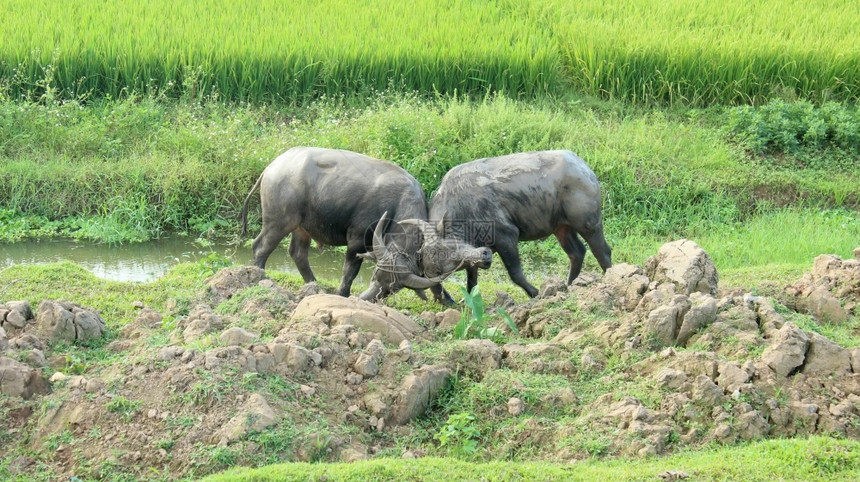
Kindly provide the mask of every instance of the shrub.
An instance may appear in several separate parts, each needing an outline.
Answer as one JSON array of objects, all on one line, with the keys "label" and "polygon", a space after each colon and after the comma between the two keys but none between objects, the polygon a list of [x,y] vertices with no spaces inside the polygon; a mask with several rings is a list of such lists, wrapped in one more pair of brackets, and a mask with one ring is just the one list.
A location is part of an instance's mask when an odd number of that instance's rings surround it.
[{"label": "shrub", "polygon": [[760,107],[742,106],[733,108],[728,111],[727,122],[725,128],[729,135],[753,152],[758,155],[782,153],[794,155],[821,149],[834,148],[854,154],[860,153],[860,111],[855,107],[834,103],[827,103],[818,108],[808,101],[787,102],[782,100],[774,100]]}]

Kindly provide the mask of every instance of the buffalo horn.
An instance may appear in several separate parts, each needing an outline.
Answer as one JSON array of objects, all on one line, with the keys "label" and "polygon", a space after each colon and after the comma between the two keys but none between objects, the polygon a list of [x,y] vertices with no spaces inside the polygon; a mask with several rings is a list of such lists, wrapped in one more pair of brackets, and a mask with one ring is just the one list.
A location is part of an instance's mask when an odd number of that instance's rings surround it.
[{"label": "buffalo horn", "polygon": [[376,226],[373,235],[373,254],[377,261],[378,262],[382,261],[387,251],[387,247],[385,244],[383,236],[384,222],[385,218],[387,215],[387,211],[385,211]]},{"label": "buffalo horn", "polygon": [[412,273],[410,273],[403,283],[404,287],[410,288],[414,290],[422,289],[426,289],[431,287],[440,283],[445,278],[430,278],[422,277]]}]

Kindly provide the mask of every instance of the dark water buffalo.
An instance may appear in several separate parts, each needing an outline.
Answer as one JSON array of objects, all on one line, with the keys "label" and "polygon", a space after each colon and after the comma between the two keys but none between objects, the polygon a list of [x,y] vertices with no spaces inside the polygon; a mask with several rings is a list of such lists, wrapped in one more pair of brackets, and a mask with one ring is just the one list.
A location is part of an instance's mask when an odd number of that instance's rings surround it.
[{"label": "dark water buffalo", "polygon": [[243,234],[247,227],[247,203],[256,189],[260,188],[263,227],[253,243],[254,264],[263,269],[268,258],[286,236],[292,233],[289,252],[305,282],[316,280],[307,259],[311,240],[327,245],[348,247],[338,294],[349,297],[351,286],[360,268],[363,253],[371,246],[373,253],[364,257],[376,258],[378,263],[373,275],[370,288],[361,295],[361,299],[379,299],[406,287],[413,289],[423,297],[423,289],[432,288],[437,300],[444,301],[447,295],[438,283],[445,277],[426,278],[423,274],[420,251],[444,251],[447,264],[453,266],[445,276],[461,265],[468,266],[488,264],[492,255],[489,250],[479,250],[461,243],[433,243],[443,237],[425,236],[414,223],[396,223],[405,219],[422,221],[427,219],[427,202],[419,183],[404,170],[394,164],[349,151],[306,147],[295,147],[280,155],[265,169],[245,200],[242,211]]},{"label": "dark water buffalo", "polygon": [[[569,284],[579,275],[586,249],[578,235],[586,240],[604,272],[611,266],[611,250],[604,238],[602,226],[602,203],[600,185],[595,175],[583,160],[570,151],[559,150],[520,153],[476,160],[453,168],[444,177],[438,190],[431,200],[430,220],[442,220],[443,234],[460,239],[474,246],[486,246],[499,254],[512,280],[534,298],[539,291],[524,277],[517,246],[519,241],[543,239],[553,233],[570,259]],[[477,267],[467,267],[467,287],[470,291],[477,283]],[[435,270],[432,266],[424,266],[429,274]]]}]

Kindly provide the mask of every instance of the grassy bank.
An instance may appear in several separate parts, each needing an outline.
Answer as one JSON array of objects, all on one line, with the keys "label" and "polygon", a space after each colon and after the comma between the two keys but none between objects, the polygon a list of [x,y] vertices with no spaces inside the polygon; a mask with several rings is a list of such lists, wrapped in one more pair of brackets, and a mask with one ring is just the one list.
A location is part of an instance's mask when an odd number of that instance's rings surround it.
[{"label": "grassy bank", "polygon": [[[842,118],[841,131],[823,129],[818,143],[787,148],[772,140],[790,136],[803,140],[810,129],[799,120],[785,127],[777,115],[732,114],[734,110],[639,110],[623,104],[584,99],[522,102],[499,96],[477,101],[450,99],[425,100],[413,95],[384,93],[370,99],[340,98],[314,102],[302,107],[183,103],[148,97],[111,102],[0,103],[0,239],[8,242],[25,238],[61,236],[110,243],[136,242],[171,234],[211,237],[236,236],[241,202],[263,168],[279,153],[298,144],[350,149],[398,163],[419,179],[429,197],[449,168],[472,159],[520,151],[557,148],[574,150],[589,163],[603,184],[605,226],[616,260],[639,264],[664,241],[684,237],[698,240],[716,259],[720,268],[739,269],[753,265],[789,263],[803,269],[817,253],[830,252],[849,258],[860,237],[857,209],[860,204],[860,168],[856,162],[860,137],[856,109],[844,108],[823,121],[809,113],[809,125]],[[524,246],[525,255],[564,259],[554,240]],[[259,227],[259,207],[252,205],[251,232]]]},{"label": "grassy bank", "polygon": [[713,5],[694,5],[678,0],[659,3],[629,0],[613,6],[594,0],[573,3],[556,0],[517,2],[418,1],[406,6],[399,2],[279,2],[268,0],[242,4],[221,0],[182,2],[156,0],[133,5],[88,0],[62,3],[13,0],[0,5],[0,85],[6,85],[11,98],[59,95],[65,98],[123,98],[133,92],[191,98],[216,97],[228,100],[301,102],[314,97],[389,88],[479,96],[488,91],[502,91],[514,97],[535,97],[572,88],[581,93],[648,104],[693,104],[762,103],[775,96],[794,95],[819,102],[857,99],[860,88],[860,55],[853,41],[860,9],[855,2],[764,1],[757,4],[735,0]]},{"label": "grassy bank", "polygon": [[[811,437],[804,435],[753,442],[681,442],[678,432],[667,439],[666,455],[634,457],[619,450],[642,439],[631,433],[621,447],[613,441],[626,429],[592,422],[590,408],[633,396],[655,411],[673,392],[642,373],[659,356],[653,347],[610,352],[604,366],[591,371],[579,359],[602,342],[588,336],[544,357],[542,363],[566,362],[577,368],[566,370],[510,360],[505,368],[476,375],[468,358],[459,359],[465,364],[428,411],[404,427],[375,431],[362,422],[327,419],[326,413],[343,414],[346,407],[330,412],[345,400],[320,389],[314,398],[300,394],[300,382],[322,387],[327,375],[250,373],[231,365],[221,368],[204,365],[200,355],[196,369],[187,368],[190,378],[153,399],[144,395],[164,381],[173,380],[184,363],[165,361],[159,355],[169,344],[213,356],[229,349],[214,333],[184,344],[175,337],[198,304],[212,302],[212,310],[230,325],[258,332],[260,347],[289,327],[288,298],[269,288],[253,285],[220,302],[211,301],[206,280],[223,266],[222,259],[212,256],[176,266],[154,283],[109,283],[68,262],[40,266],[13,266],[0,272],[0,299],[28,300],[35,308],[42,299],[71,300],[100,313],[110,327],[106,338],[85,343],[47,343],[45,350],[60,367],[46,369],[103,380],[110,396],[76,394],[61,382],[54,385],[54,392],[23,403],[0,393],[0,413],[13,419],[22,403],[32,409],[32,421],[19,429],[0,424],[0,438],[5,444],[0,459],[0,480],[53,480],[71,473],[84,480],[193,480],[221,470],[232,470],[206,480],[440,480],[445,479],[528,480],[652,480],[672,470],[698,480],[855,480],[860,469],[858,443],[851,434]],[[251,392],[288,407],[279,424],[220,447],[195,430],[207,416],[233,414]],[[582,308],[571,298],[542,307],[554,315],[540,338],[511,336],[508,341],[529,343],[549,340],[562,327],[613,324],[617,312]],[[811,316],[785,311],[784,316],[808,331],[821,333],[849,348],[857,345],[856,322],[843,325],[819,324]],[[327,436],[374,446],[370,460],[344,464],[325,452]],[[425,364],[438,363],[464,344],[440,334],[431,341],[414,342],[414,350]],[[149,453],[166,452],[163,464],[123,464],[117,461],[130,444]],[[83,404],[100,413],[85,428],[51,415],[65,403],[67,414]],[[400,310],[409,308],[414,319],[423,310],[439,308],[399,295],[386,303]],[[120,431],[134,432],[144,426],[152,437],[114,437],[111,449],[97,449],[104,436]],[[165,315],[161,322],[143,328],[137,301]],[[270,271],[268,275],[282,287],[295,293],[302,284],[297,277]],[[504,407],[513,395],[531,407],[522,417],[509,416]],[[747,396],[724,404],[761,406],[765,398]],[[283,463],[302,459],[301,450],[312,450],[317,443],[316,463]],[[545,397],[568,389],[577,402],[570,404]],[[523,297],[506,286],[482,282],[484,293],[507,288],[516,299]],[[39,465],[22,474],[20,461],[28,458]],[[426,454],[415,461],[400,458],[408,450]],[[168,415],[159,421],[148,415],[150,408]],[[789,396],[776,391],[772,397],[787,405]],[[274,318],[248,308],[265,306]],[[68,462],[56,455],[65,451],[75,454]],[[566,434],[548,435],[559,426],[567,427]],[[338,384],[342,384],[342,371],[331,370]],[[694,353],[705,349],[694,347],[676,350]],[[707,433],[713,426],[690,425]],[[452,417],[472,414],[454,425]],[[717,344],[739,343],[727,337]],[[385,387],[379,376],[371,382]],[[439,435],[451,433],[446,444]],[[788,378],[786,388],[798,382]]]},{"label": "grassy bank", "polygon": [[855,480],[860,474],[860,462],[855,455],[860,446],[859,442],[816,437],[805,440],[776,440],[678,455],[658,459],[602,461],[585,461],[568,465],[500,462],[476,464],[456,460],[432,458],[416,460],[384,459],[346,464],[280,464],[258,469],[241,468],[206,478],[209,482],[224,481],[312,480],[331,479],[347,481],[376,480],[435,480],[439,481],[455,479],[486,480],[653,480],[675,476],[681,478],[690,477],[695,480],[710,481],[741,479],[751,481],[789,480],[808,481]]}]

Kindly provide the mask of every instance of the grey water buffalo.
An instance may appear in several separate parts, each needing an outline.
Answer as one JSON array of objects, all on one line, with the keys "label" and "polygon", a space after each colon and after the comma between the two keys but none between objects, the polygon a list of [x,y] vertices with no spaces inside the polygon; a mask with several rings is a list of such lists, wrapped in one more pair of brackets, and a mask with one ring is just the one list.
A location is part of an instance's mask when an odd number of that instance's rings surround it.
[{"label": "grey water buffalo", "polygon": [[[476,160],[455,167],[444,176],[430,203],[430,220],[441,220],[441,234],[460,239],[471,245],[488,247],[499,254],[512,280],[534,298],[539,292],[524,276],[517,246],[519,241],[542,239],[554,234],[570,260],[569,284],[580,274],[586,249],[578,235],[586,240],[603,271],[611,267],[611,250],[603,235],[601,187],[596,176],[583,160],[568,150],[527,152]],[[477,267],[465,267],[467,274],[467,289],[471,290],[477,283]],[[426,272],[433,272],[436,268],[425,263]]]},{"label": "grey water buffalo", "polygon": [[[405,287],[413,289],[424,298],[423,289],[431,288],[437,300],[444,302],[451,299],[438,283],[455,268],[440,276],[429,278],[423,275],[421,251],[443,251],[448,264],[456,266],[481,266],[489,264],[492,254],[488,249],[479,250],[460,242],[441,243],[442,236],[425,235],[416,224],[427,220],[427,202],[419,183],[407,172],[395,164],[349,151],[307,147],[295,147],[278,156],[263,172],[246,197],[241,214],[243,235],[247,230],[247,211],[249,199],[259,186],[262,212],[262,229],[252,244],[255,265],[264,269],[268,258],[286,236],[292,234],[288,251],[305,282],[316,281],[307,258],[311,242],[315,240],[318,244],[347,247],[342,278],[337,294],[349,296],[352,284],[359,271],[364,256],[378,260],[370,288],[359,296],[368,300],[380,299]],[[411,222],[400,224],[404,219]]]}]

